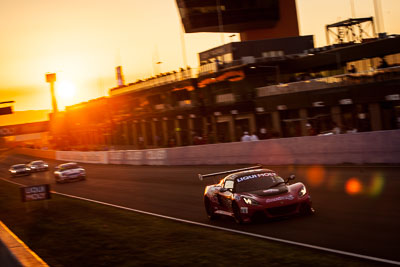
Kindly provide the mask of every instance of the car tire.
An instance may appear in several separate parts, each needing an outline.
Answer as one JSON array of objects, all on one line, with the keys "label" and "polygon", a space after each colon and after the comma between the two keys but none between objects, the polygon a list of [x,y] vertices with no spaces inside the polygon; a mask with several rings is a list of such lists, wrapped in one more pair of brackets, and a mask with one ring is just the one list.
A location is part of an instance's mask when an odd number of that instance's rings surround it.
[{"label": "car tire", "polygon": [[205,207],[208,219],[210,220],[214,220],[218,218],[218,217],[214,212],[211,205],[210,200],[206,197],[204,200]]},{"label": "car tire", "polygon": [[235,202],[233,202],[232,205],[232,209],[234,216],[235,222],[239,224],[243,224],[244,223],[240,213],[240,210],[238,204]]},{"label": "car tire", "polygon": [[315,211],[311,206],[312,205],[307,204],[303,204],[300,208],[300,213],[307,216],[312,215],[316,212]]}]

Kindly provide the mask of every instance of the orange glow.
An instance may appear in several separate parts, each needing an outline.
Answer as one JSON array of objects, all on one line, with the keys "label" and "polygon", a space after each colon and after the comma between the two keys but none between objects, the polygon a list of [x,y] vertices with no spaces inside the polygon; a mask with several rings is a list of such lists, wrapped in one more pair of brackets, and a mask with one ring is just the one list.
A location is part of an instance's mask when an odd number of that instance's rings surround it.
[{"label": "orange glow", "polygon": [[306,178],[308,182],[311,186],[317,187],[321,185],[325,179],[325,170],[320,166],[313,166],[308,169],[306,174]]},{"label": "orange glow", "polygon": [[[0,13],[3,21],[13,27],[0,27],[0,36],[6,36],[0,44],[0,57],[3,64],[0,64],[0,94],[4,100],[15,100],[15,111],[28,110],[51,109],[48,85],[45,81],[44,74],[50,72],[68,74],[79,89],[75,96],[75,103],[87,101],[108,94],[108,89],[118,85],[113,72],[116,65],[121,65],[124,69],[125,79],[127,83],[137,80],[152,77],[154,62],[162,61],[163,70],[167,72],[189,66],[194,70],[198,67],[198,53],[232,42],[240,41],[240,35],[230,33],[198,33],[182,34],[181,20],[175,1],[171,0],[135,1],[100,1],[89,0],[85,1],[21,1],[5,0],[1,2]],[[321,0],[296,0],[300,35],[315,35],[315,47],[326,46],[326,34],[323,26],[351,16],[349,1]],[[381,0],[385,31],[390,34],[400,32],[400,18],[395,11],[400,9],[400,0]],[[357,17],[367,17],[374,13],[374,5],[369,1],[355,1]],[[76,12],[79,10],[90,10],[90,12]],[[233,80],[240,79],[240,75]],[[183,43],[187,49],[183,49]]]},{"label": "orange glow", "polygon": [[200,88],[204,88],[205,87],[209,84],[214,83],[221,81],[227,80],[233,82],[239,81],[244,79],[245,75],[243,71],[229,71],[222,74],[216,78],[208,78],[203,80],[198,83],[198,87]]},{"label": "orange glow", "polygon": [[194,87],[192,86],[184,86],[186,87],[179,88],[175,88],[171,91],[178,91],[182,90],[193,91],[194,89]]},{"label": "orange glow", "polygon": [[350,195],[356,195],[361,193],[362,191],[362,187],[363,187],[361,183],[357,178],[353,177],[354,178],[351,178],[346,182],[345,187],[346,193]]},{"label": "orange glow", "polygon": [[57,84],[56,82],[56,86],[57,96],[63,99],[69,100],[73,98],[75,96],[76,90],[75,85],[72,83],[68,81],[62,81]]}]

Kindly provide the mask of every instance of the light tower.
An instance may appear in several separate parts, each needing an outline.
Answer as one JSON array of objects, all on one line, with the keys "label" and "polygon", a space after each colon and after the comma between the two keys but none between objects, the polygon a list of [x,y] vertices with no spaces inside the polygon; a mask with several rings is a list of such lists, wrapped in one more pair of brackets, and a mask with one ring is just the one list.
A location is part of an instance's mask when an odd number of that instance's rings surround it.
[{"label": "light tower", "polygon": [[58,110],[56,98],[55,93],[54,84],[56,80],[56,74],[54,73],[49,73],[47,74],[46,75],[46,82],[50,83],[50,87],[51,93],[52,104],[53,112],[54,114],[58,112]]}]

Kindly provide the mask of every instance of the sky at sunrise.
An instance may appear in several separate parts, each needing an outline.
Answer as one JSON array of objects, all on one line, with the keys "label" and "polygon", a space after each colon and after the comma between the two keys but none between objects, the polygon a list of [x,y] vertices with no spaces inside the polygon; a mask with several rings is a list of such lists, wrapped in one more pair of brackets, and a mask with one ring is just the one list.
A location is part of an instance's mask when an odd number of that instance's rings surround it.
[{"label": "sky at sunrise", "polygon": [[[109,89],[116,86],[115,67],[121,64],[126,83],[150,77],[156,72],[170,72],[184,66],[181,37],[181,26],[175,0],[9,0],[0,0],[0,102],[14,100],[13,108],[17,111],[51,109],[51,102],[49,85],[45,80],[45,73],[52,72],[57,74],[56,86],[60,90],[57,97],[60,108],[106,95]],[[351,5],[352,0],[297,0],[297,11],[301,35],[314,35],[315,46],[326,46],[325,25],[350,18],[352,14]],[[221,45],[221,35],[217,33],[194,33],[184,34],[187,62],[194,70],[199,66],[197,53]],[[400,33],[400,0],[380,0],[383,18],[382,22],[384,31],[390,33]],[[355,17],[375,16],[373,0],[353,0]],[[239,41],[238,35],[229,38],[230,33],[225,35],[225,42]],[[156,67],[155,62],[163,62]]]}]

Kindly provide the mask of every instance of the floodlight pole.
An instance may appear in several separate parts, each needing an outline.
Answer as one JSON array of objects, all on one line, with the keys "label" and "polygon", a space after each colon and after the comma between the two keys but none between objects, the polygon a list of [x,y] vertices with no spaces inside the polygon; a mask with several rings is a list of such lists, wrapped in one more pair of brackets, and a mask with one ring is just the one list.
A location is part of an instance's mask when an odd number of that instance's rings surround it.
[{"label": "floodlight pole", "polygon": [[46,82],[50,83],[50,87],[52,103],[53,111],[54,114],[58,112],[57,101],[56,102],[55,89],[54,84],[56,80],[56,74],[54,73],[50,73],[46,74]]}]

